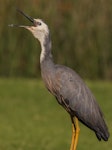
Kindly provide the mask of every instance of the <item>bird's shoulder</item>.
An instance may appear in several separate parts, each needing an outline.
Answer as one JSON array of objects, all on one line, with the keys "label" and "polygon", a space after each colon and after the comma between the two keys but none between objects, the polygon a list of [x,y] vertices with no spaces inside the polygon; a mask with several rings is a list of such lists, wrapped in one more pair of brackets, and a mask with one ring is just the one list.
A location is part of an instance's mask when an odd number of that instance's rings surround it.
[{"label": "bird's shoulder", "polygon": [[[56,65],[55,67],[56,67],[55,79],[54,83],[54,87],[55,87],[58,92],[58,94],[62,95],[64,99],[68,100],[70,103],[71,107],[76,105],[77,108],[79,104],[81,106],[84,105],[86,106],[84,107],[89,107],[89,104],[87,103],[90,103],[94,105],[95,105],[96,101],[94,96],[93,95],[91,91],[85,83],[81,78],[75,71],[68,67],[60,65]],[[57,86],[55,86],[56,85],[57,83]]]},{"label": "bird's shoulder", "polygon": [[64,99],[68,99],[69,97],[69,99],[75,97],[73,98],[77,98],[82,95],[82,91],[83,93],[85,89],[87,89],[86,85],[79,75],[73,70],[71,68],[61,65],[56,65],[55,68],[54,78],[52,84],[55,90],[56,91],[58,91],[56,92],[64,97]]},{"label": "bird's shoulder", "polygon": [[63,85],[63,84],[66,85],[71,85],[71,86],[75,84],[81,85],[79,84],[83,83],[83,81],[79,75],[72,69],[63,65],[55,65],[55,74],[54,72],[55,81]]}]

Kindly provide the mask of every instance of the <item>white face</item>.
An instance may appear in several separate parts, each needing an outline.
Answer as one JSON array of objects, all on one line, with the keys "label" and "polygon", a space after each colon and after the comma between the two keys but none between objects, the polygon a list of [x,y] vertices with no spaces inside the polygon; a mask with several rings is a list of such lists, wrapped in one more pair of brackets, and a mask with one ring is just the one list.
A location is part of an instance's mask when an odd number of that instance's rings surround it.
[{"label": "white face", "polygon": [[37,38],[40,42],[44,42],[45,38],[45,37],[49,35],[49,30],[47,25],[40,19],[34,19],[34,25],[32,26],[23,26],[30,31],[31,31],[35,38]]}]

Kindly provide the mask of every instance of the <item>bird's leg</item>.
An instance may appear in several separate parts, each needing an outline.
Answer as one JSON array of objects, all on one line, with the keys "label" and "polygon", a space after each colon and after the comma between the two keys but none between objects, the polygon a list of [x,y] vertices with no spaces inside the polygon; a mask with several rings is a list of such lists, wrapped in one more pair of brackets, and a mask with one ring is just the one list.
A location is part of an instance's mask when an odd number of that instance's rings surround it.
[{"label": "bird's leg", "polygon": [[72,150],[76,150],[76,149],[78,142],[79,132],[80,130],[78,122],[78,118],[76,117],[74,118],[75,124],[75,136],[74,149]]},{"label": "bird's leg", "polygon": [[77,145],[78,141],[79,133],[80,129],[78,123],[78,119],[75,117],[74,119],[71,115],[72,125],[72,138],[70,150],[76,150]]},{"label": "bird's leg", "polygon": [[75,137],[75,132],[74,123],[72,123],[72,138],[70,150],[74,150]]}]

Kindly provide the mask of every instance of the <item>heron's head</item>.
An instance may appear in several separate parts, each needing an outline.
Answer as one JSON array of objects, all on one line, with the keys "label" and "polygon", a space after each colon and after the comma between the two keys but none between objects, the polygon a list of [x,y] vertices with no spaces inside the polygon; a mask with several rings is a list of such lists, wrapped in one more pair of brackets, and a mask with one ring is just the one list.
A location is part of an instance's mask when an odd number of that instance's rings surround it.
[{"label": "heron's head", "polygon": [[49,30],[47,25],[40,19],[33,19],[33,25],[31,26],[24,26],[24,28],[28,29],[34,36],[34,37],[40,41],[40,42],[44,42],[44,40],[45,40],[48,35],[49,37]]},{"label": "heron's head", "polygon": [[44,40],[45,40],[48,35],[49,37],[49,30],[47,25],[40,19],[34,19],[31,17],[27,15],[20,10],[18,10],[21,14],[27,18],[31,23],[32,21],[32,25],[31,26],[19,25],[13,25],[13,24],[9,26],[15,27],[14,26],[18,27],[22,27],[28,30],[33,34],[35,38],[39,40],[40,42],[44,42]]}]

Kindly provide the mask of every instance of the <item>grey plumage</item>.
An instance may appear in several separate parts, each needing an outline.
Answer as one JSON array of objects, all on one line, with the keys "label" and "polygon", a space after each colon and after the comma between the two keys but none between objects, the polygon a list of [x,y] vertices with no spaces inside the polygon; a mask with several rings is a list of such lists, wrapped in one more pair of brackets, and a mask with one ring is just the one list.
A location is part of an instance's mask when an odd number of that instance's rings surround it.
[{"label": "grey plumage", "polygon": [[109,135],[107,127],[104,121],[102,113],[94,97],[89,89],[78,75],[71,69],[67,67],[59,65],[56,65],[52,63],[48,60],[48,63],[46,59],[45,62],[42,62],[41,67],[42,77],[48,90],[55,96],[59,103],[60,104],[63,106],[72,117],[76,116],[80,121],[91,129],[95,131],[96,135],[99,140],[103,139],[104,141],[108,140]]},{"label": "grey plumage", "polygon": [[[33,26],[25,26],[21,25],[17,27],[22,27],[28,29],[33,34],[36,39],[38,39],[41,45],[41,54],[40,59],[41,71],[42,77],[47,89],[55,96],[59,104],[63,106],[69,114],[70,114],[71,118],[77,117],[79,121],[80,121],[85,125],[94,131],[96,135],[99,140],[103,139],[103,140],[107,141],[109,137],[109,134],[107,126],[104,120],[103,115],[98,104],[97,103],[94,96],[93,95],[90,90],[83,81],[77,73],[71,69],[65,66],[56,64],[53,61],[52,55],[51,52],[51,42],[49,30],[47,25],[40,19],[34,19],[25,14],[21,11],[18,11],[30,20],[33,24]],[[12,27],[15,25],[11,25]]]}]

